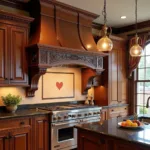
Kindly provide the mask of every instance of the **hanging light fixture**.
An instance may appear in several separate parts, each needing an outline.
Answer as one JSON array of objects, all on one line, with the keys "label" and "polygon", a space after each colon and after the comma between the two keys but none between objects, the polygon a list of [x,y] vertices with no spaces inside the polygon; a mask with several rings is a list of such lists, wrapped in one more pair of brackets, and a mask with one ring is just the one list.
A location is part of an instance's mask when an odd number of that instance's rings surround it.
[{"label": "hanging light fixture", "polygon": [[143,48],[138,44],[139,39],[137,31],[137,0],[135,0],[135,21],[136,33],[134,38],[135,42],[134,40],[135,44],[130,48],[130,54],[132,57],[136,57],[141,56],[143,52]]},{"label": "hanging light fixture", "polygon": [[104,26],[102,28],[102,32],[101,30],[102,36],[102,38],[98,41],[97,45],[98,51],[104,51],[102,52],[111,51],[113,47],[113,44],[111,40],[107,35],[108,33],[107,34],[108,27],[106,26],[107,20],[106,16],[107,18],[106,8],[106,0],[104,0],[104,7],[102,13],[104,17]]}]

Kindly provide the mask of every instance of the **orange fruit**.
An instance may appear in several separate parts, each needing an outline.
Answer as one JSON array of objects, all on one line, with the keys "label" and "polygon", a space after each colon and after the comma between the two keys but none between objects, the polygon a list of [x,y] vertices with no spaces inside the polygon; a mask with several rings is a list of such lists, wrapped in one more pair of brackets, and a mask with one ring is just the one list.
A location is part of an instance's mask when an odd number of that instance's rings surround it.
[{"label": "orange fruit", "polygon": [[126,122],[124,120],[121,124],[121,126],[126,126]]}]

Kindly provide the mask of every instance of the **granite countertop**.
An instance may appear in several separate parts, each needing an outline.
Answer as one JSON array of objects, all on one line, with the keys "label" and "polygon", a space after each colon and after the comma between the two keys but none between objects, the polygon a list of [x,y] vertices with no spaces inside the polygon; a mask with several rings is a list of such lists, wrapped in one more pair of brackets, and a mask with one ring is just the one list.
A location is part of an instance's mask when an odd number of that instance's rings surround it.
[{"label": "granite countertop", "polygon": [[22,110],[18,110],[14,113],[0,112],[0,120],[3,119],[9,119],[7,118],[11,119],[10,118],[22,117],[31,116],[45,114],[49,114],[50,112],[45,110],[35,109],[24,109]]},{"label": "granite countertop", "polygon": [[137,129],[125,129],[118,126],[118,122],[120,122],[124,119],[122,118],[118,118],[120,119],[114,118],[113,119],[107,120],[102,123],[103,122],[97,122],[82,124],[74,126],[76,127],[76,128],[85,130],[89,131],[94,132],[105,135],[117,138],[132,142],[143,144],[148,146],[149,148],[150,146],[150,125],[144,125],[143,128]]}]

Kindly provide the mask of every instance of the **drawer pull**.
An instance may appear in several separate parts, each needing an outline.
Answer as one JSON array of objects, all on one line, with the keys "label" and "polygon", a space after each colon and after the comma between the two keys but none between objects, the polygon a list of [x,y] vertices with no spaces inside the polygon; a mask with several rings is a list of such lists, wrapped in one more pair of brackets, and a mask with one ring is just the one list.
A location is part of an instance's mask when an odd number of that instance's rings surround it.
[{"label": "drawer pull", "polygon": [[20,122],[20,125],[25,125],[25,122]]},{"label": "drawer pull", "polygon": [[126,110],[128,108],[123,108]]}]

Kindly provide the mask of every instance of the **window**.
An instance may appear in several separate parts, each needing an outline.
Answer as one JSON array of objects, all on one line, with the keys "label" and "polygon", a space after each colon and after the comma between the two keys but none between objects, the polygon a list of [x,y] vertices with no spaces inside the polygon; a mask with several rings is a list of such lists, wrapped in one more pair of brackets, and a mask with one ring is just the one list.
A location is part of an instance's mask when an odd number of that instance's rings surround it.
[{"label": "window", "polygon": [[150,42],[149,44],[145,46],[144,53],[140,60],[137,70],[136,77],[137,81],[136,79],[136,101],[137,99],[136,103],[137,113],[140,114],[150,114],[150,109],[147,109],[146,106],[147,100],[149,96],[150,98]]}]

